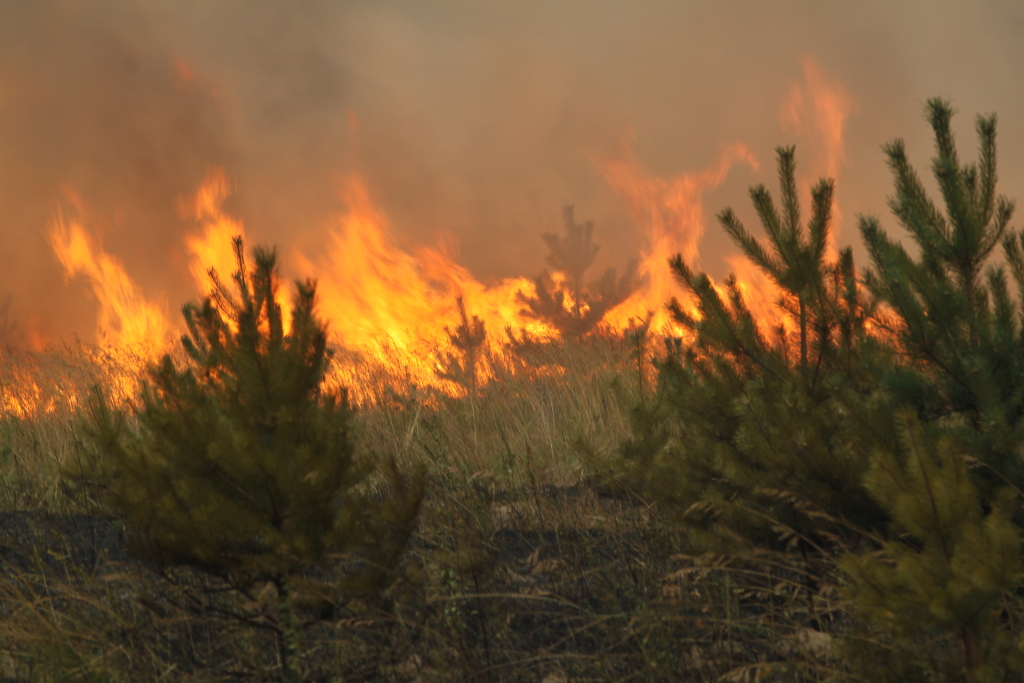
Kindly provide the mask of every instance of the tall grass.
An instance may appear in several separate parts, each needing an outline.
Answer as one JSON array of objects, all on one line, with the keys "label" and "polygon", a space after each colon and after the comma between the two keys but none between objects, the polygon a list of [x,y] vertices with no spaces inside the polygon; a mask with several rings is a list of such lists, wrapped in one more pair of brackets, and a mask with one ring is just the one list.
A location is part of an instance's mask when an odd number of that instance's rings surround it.
[{"label": "tall grass", "polygon": [[76,503],[63,494],[60,474],[63,464],[76,456],[74,431],[78,413],[83,408],[92,386],[102,386],[112,396],[124,400],[134,392],[146,362],[145,350],[128,348],[105,350],[79,343],[38,352],[8,348],[0,351],[0,504],[6,509],[29,509],[68,513]]},{"label": "tall grass", "polygon": [[635,398],[635,388],[629,380],[629,362],[622,338],[610,335],[579,343],[548,344],[532,350],[528,361],[512,353],[489,355],[490,381],[475,389],[451,386],[414,386],[403,381],[401,360],[377,361],[355,367],[354,380],[362,397],[357,420],[365,449],[432,463],[437,473],[501,480],[503,486],[521,484],[527,469],[533,478],[547,484],[566,485],[579,481],[584,470],[580,446],[585,443],[591,451],[610,456],[629,432],[628,407]]},{"label": "tall grass", "polygon": [[[305,680],[477,681],[666,680],[826,680],[850,676],[836,645],[849,627],[829,558],[814,567],[779,554],[728,558],[703,556],[688,548],[676,519],[633,497],[605,497],[586,484],[592,465],[586,458],[612,456],[629,431],[629,409],[641,399],[643,373],[629,340],[607,334],[580,344],[551,344],[490,356],[490,381],[476,388],[412,385],[397,356],[349,365],[344,378],[357,384],[356,438],[363,452],[430,464],[431,482],[417,532],[401,570],[384,596],[329,604],[295,604],[302,621],[302,666]],[[6,454],[0,472],[0,666],[9,681],[150,681],[277,680],[278,670],[264,586],[243,595],[231,594],[215,579],[183,569],[160,575],[124,556],[117,520],[99,519],[87,501],[68,497],[59,473],[76,454],[75,416],[93,383],[116,387],[145,364],[137,353],[111,354],[79,345],[41,354],[6,351],[0,359],[6,401],[33,399],[36,412],[6,410],[0,419],[0,445]],[[330,581],[333,569],[310,578]]]}]

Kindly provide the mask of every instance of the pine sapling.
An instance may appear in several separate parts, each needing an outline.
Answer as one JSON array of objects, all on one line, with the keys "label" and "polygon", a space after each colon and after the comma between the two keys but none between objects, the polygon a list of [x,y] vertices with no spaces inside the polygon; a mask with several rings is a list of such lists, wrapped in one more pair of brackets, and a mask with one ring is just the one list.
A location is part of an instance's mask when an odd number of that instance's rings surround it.
[{"label": "pine sapling", "polygon": [[999,680],[1008,673],[1024,671],[1024,654],[1009,631],[1000,626],[999,608],[1010,590],[1020,587],[1022,576],[1020,532],[1010,517],[1016,494],[1007,489],[997,495],[987,513],[968,472],[966,460],[949,439],[930,440],[916,417],[904,414],[899,420],[900,449],[897,453],[881,450],[874,454],[866,480],[867,488],[892,517],[894,527],[880,543],[880,551],[846,556],[840,564],[852,581],[850,593],[857,612],[889,636],[890,646],[907,655],[919,649],[926,640],[949,634],[959,641],[962,667],[970,680]]},{"label": "pine sapling", "polygon": [[564,208],[565,234],[545,233],[542,237],[550,252],[546,262],[560,279],[547,270],[534,279],[535,291],[533,297],[520,293],[517,300],[524,305],[523,314],[551,325],[565,339],[580,339],[593,331],[608,310],[627,298],[636,285],[636,263],[631,263],[620,278],[614,268],[608,269],[601,278],[588,285],[584,282],[587,273],[601,247],[592,241],[594,222],[576,223],[573,206]]},{"label": "pine sapling", "polygon": [[[230,289],[212,272],[213,296],[183,309],[188,332],[182,339],[185,362],[180,368],[168,355],[150,368],[129,414],[112,406],[100,389],[95,390],[81,429],[89,457],[73,475],[96,488],[106,506],[125,520],[130,551],[159,568],[187,565],[221,579],[231,588],[251,597],[263,585],[276,593],[276,606],[267,616],[277,633],[284,678],[297,681],[300,669],[295,604],[314,598],[329,609],[350,595],[372,593],[384,588],[413,529],[423,491],[423,473],[404,476],[387,460],[381,470],[388,495],[374,495],[371,484],[375,463],[356,454],[351,435],[352,408],[344,391],[329,391],[323,382],[331,360],[326,327],[315,315],[315,283],[297,281],[290,330],[286,330],[277,300],[278,282],[275,252],[256,248],[254,269],[247,267],[240,237],[233,242],[238,266]],[[307,569],[325,565],[333,553],[352,553],[360,569],[344,575],[334,584],[319,585],[302,578]]]},{"label": "pine sapling", "polygon": [[471,320],[466,311],[464,300],[461,296],[456,299],[461,323],[453,329],[445,328],[452,350],[444,352],[440,359],[440,367],[436,373],[439,378],[454,382],[473,394],[478,388],[487,350],[486,344],[487,336],[484,322],[474,314]]}]

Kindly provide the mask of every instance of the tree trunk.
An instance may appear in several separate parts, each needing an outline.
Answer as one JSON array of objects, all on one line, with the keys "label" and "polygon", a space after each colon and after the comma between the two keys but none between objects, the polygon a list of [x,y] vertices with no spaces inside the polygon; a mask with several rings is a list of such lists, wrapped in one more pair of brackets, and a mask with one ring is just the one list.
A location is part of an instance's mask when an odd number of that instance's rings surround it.
[{"label": "tree trunk", "polygon": [[284,683],[299,683],[299,655],[298,632],[293,608],[290,602],[290,595],[285,577],[275,577],[273,581],[278,593],[277,616],[279,655],[281,663],[281,678]]}]

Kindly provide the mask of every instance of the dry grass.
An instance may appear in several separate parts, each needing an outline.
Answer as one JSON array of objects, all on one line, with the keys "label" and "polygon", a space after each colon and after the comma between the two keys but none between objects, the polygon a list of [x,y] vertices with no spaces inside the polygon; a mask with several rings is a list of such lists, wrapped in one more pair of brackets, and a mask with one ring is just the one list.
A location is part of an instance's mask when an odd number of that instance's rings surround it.
[{"label": "dry grass", "polygon": [[[831,638],[841,629],[840,608],[826,567],[808,567],[777,556],[726,559],[690,556],[679,527],[638,499],[603,497],[585,484],[588,469],[581,452],[611,455],[629,431],[628,409],[638,398],[637,369],[623,340],[605,336],[583,346],[562,345],[532,348],[529,355],[491,359],[494,380],[461,396],[407,384],[398,364],[364,365],[357,370],[363,399],[358,411],[358,440],[364,452],[430,463],[432,481],[416,535],[392,587],[380,598],[353,599],[327,609],[296,603],[294,609],[304,622],[300,646],[305,681],[498,681],[825,680],[841,672]],[[0,666],[7,681],[278,681],[278,664],[270,603],[259,586],[246,594],[232,593],[214,579],[184,570],[161,575],[125,556],[117,522],[86,515],[83,501],[66,498],[60,477],[60,466],[75,456],[75,411],[90,384],[122,376],[139,362],[78,348],[47,354],[8,354],[0,357],[0,371],[8,397],[31,379],[46,410],[21,417],[6,410],[0,422],[0,443],[6,453],[0,481],[3,527],[0,539]],[[347,566],[343,557],[321,580]],[[803,577],[813,571],[817,587]]]},{"label": "dry grass", "polygon": [[402,459],[430,462],[436,471],[489,480],[498,479],[502,485],[521,485],[527,475],[542,483],[569,485],[579,481],[586,465],[580,459],[580,444],[601,455],[610,456],[629,433],[628,410],[636,389],[625,378],[631,370],[623,340],[608,335],[585,344],[559,344],[533,349],[528,363],[513,354],[490,357],[491,381],[470,392],[458,387],[416,387],[403,382],[400,362],[362,365],[355,377],[366,399],[360,407],[358,422],[365,450],[395,455]]},{"label": "dry grass", "polygon": [[65,496],[61,486],[60,470],[64,463],[75,456],[74,430],[77,422],[77,413],[83,406],[92,387],[100,384],[112,396],[124,398],[132,391],[145,364],[144,356],[131,349],[108,351],[81,344],[37,352],[8,349],[0,351],[0,503],[6,509],[29,509],[68,513],[76,504]]}]

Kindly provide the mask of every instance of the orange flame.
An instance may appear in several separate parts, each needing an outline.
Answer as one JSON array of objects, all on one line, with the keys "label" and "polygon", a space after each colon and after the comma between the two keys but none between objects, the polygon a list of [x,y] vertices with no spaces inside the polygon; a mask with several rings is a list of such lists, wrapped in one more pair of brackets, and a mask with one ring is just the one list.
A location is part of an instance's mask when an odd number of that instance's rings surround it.
[{"label": "orange flame", "polygon": [[518,291],[532,292],[532,283],[524,278],[509,279],[487,287],[440,250],[420,246],[413,254],[398,247],[390,233],[386,217],[374,206],[364,183],[358,176],[351,176],[343,183],[342,198],[348,210],[330,233],[330,244],[323,259],[314,261],[301,254],[295,254],[296,270],[314,275],[318,282],[319,311],[344,346],[372,353],[382,342],[407,359],[409,372],[421,383],[437,384],[430,348],[446,338],[445,327],[455,328],[459,323],[456,299],[463,296],[469,316],[480,317],[491,337],[507,326],[529,329],[536,334],[550,334],[546,327],[520,316],[516,295]]},{"label": "orange flame", "polygon": [[780,325],[788,331],[793,329],[793,323],[778,305],[783,291],[772,278],[742,254],[730,254],[726,259],[730,272],[735,275],[745,304],[756,320],[760,331],[766,338],[774,337],[774,332]]},{"label": "orange flame", "polygon": [[[86,230],[77,221],[68,222],[59,214],[49,233],[49,241],[64,269],[67,279],[81,273],[88,278],[93,292],[100,305],[97,322],[97,338],[102,347],[113,350],[124,361],[104,377],[106,388],[115,401],[121,401],[135,394],[139,375],[144,367],[165,352],[169,344],[171,328],[163,312],[164,307],[145,298],[125,271],[120,261],[103,251]],[[45,401],[40,394],[22,401],[22,409],[35,414],[53,412],[58,395],[50,394]],[[60,402],[74,409],[80,397],[75,394],[61,391]]]},{"label": "orange flame", "polygon": [[[852,99],[838,82],[827,81],[812,58],[805,56],[803,60],[803,80],[792,84],[780,108],[779,115],[780,123],[784,129],[792,129],[807,140],[813,153],[810,173],[802,175],[801,184],[807,188],[822,175],[828,178],[837,179],[841,165],[845,157],[844,133],[846,120],[852,108]],[[834,242],[841,224],[841,215],[837,202],[833,199],[833,229],[829,247],[834,253]]]},{"label": "orange flame", "polygon": [[[628,202],[638,220],[646,224],[649,247],[643,255],[641,271],[647,278],[647,287],[607,314],[605,321],[617,328],[625,327],[629,320],[642,317],[650,310],[656,313],[654,324],[656,329],[668,323],[663,304],[679,291],[666,265],[670,257],[680,254],[685,262],[692,265],[699,261],[699,246],[704,230],[702,194],[722,184],[733,162],[744,161],[757,171],[757,160],[743,144],[738,143],[724,148],[717,163],[705,170],[672,178],[658,177],[642,168],[628,148],[620,159],[601,166],[606,179]],[[792,85],[780,109],[780,120],[784,126],[795,128],[806,136],[823,161],[817,162],[828,176],[836,179],[844,154],[844,126],[851,107],[850,98],[839,84],[826,81],[812,59],[804,58],[804,80]],[[782,292],[775,282],[742,255],[734,254],[726,258],[731,272],[735,275],[746,304],[766,336],[780,325],[789,329],[791,323],[777,304]],[[838,225],[842,216],[833,198],[833,224]],[[833,253],[836,232],[834,228],[829,249]]]},{"label": "orange flame", "polygon": [[185,236],[185,247],[191,257],[190,270],[197,285],[204,294],[210,294],[212,285],[207,275],[213,268],[221,278],[229,278],[236,269],[235,257],[231,250],[232,240],[237,236],[246,237],[242,223],[222,213],[221,205],[230,194],[227,177],[222,169],[213,168],[208,170],[206,177],[189,206],[182,202],[182,212],[197,221],[202,226],[202,234]]},{"label": "orange flame", "polygon": [[[402,362],[411,380],[423,385],[446,386],[437,377],[439,347],[447,344],[447,332],[461,323],[456,300],[462,297],[468,315],[483,320],[493,349],[505,328],[525,330],[542,339],[556,336],[555,330],[522,314],[517,294],[533,295],[534,282],[520,277],[485,284],[456,262],[453,249],[418,246],[402,248],[392,234],[385,213],[375,206],[360,176],[345,178],[341,195],[346,208],[328,232],[324,254],[313,259],[295,250],[284,255],[290,270],[318,280],[319,311],[340,344],[393,365]],[[743,143],[723,146],[717,160],[706,169],[664,178],[644,168],[627,145],[616,159],[598,164],[610,186],[624,198],[647,237],[639,268],[646,285],[605,315],[604,323],[619,331],[653,311],[655,331],[670,329],[664,303],[681,293],[668,268],[668,260],[677,254],[693,266],[699,261],[699,247],[705,228],[703,196],[723,183],[734,163],[745,163],[757,171],[758,161]],[[152,356],[162,352],[172,328],[159,306],[143,297],[118,260],[103,251],[81,225],[59,217],[48,237],[68,277],[86,274],[101,306],[97,326],[104,345],[142,345]],[[780,108],[780,121],[808,138],[826,174],[835,177],[844,158],[843,133],[851,102],[842,87],[825,79],[810,58],[803,62],[803,80],[792,85]],[[200,229],[185,238],[191,272],[201,293],[212,293],[208,273],[213,268],[225,282],[237,267],[230,247],[232,238],[246,235],[242,222],[224,213],[222,205],[232,190],[223,169],[211,169],[193,198],[182,202],[182,213],[195,220]],[[734,254],[726,259],[753,314],[765,332],[787,322],[777,306],[779,287],[747,260]],[[190,83],[195,76],[180,59],[173,64],[180,81]],[[280,293],[279,301],[286,316],[289,309]],[[353,133],[358,123],[349,115]]]},{"label": "orange flame", "polygon": [[79,223],[66,221],[60,214],[49,232],[49,241],[64,269],[67,279],[83,273],[89,280],[92,290],[100,305],[97,324],[97,336],[105,346],[133,346],[155,348],[154,355],[159,354],[168,339],[170,328],[162,307],[145,298],[125,271],[120,261],[103,251]]},{"label": "orange flame", "polygon": [[694,264],[699,258],[698,246],[705,230],[703,200],[704,193],[722,184],[734,162],[745,162],[756,170],[759,166],[752,153],[741,142],[723,147],[715,164],[707,169],[670,178],[659,177],[642,167],[628,147],[620,158],[602,165],[602,170],[607,181],[626,201],[639,222],[646,226],[648,246],[642,257],[639,270],[646,279],[646,286],[607,314],[604,320],[614,328],[622,329],[628,326],[630,319],[644,318],[648,312],[654,312],[653,327],[661,330],[668,322],[668,316],[664,308],[665,303],[680,292],[667,266],[670,258],[679,253],[688,264]]},{"label": "orange flame", "polygon": [[[223,169],[212,167],[190,203],[182,202],[182,213],[194,219],[201,227],[201,234],[185,236],[186,251],[190,254],[190,271],[198,288],[206,297],[213,293],[213,285],[210,279],[211,271],[215,272],[222,283],[227,284],[237,269],[236,257],[232,249],[233,239],[238,236],[248,245],[243,223],[225,214],[221,208],[224,201],[231,193],[227,177]],[[291,311],[285,290],[279,290],[276,300],[281,309],[285,332],[290,329],[290,317]]]}]

